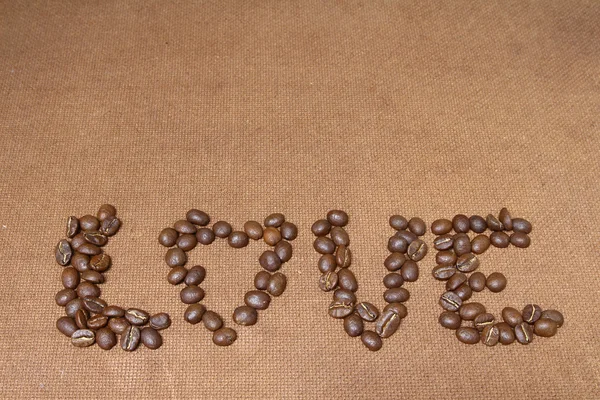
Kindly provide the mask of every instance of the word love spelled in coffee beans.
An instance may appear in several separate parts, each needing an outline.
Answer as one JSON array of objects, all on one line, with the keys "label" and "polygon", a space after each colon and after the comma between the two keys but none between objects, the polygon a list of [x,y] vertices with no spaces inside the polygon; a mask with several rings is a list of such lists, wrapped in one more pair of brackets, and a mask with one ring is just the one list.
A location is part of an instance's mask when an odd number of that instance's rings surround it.
[{"label": "word love spelled in coffee beans", "polygon": [[[532,342],[535,335],[543,337],[553,336],[564,321],[563,315],[557,310],[543,310],[536,304],[526,305],[522,311],[509,307],[502,309],[502,321],[487,311],[483,304],[476,302],[467,302],[475,292],[480,292],[487,288],[494,293],[502,292],[507,285],[507,278],[501,273],[495,271],[486,277],[481,271],[476,271],[480,266],[479,256],[491,247],[505,248],[511,245],[520,248],[527,248],[530,244],[529,234],[532,230],[531,224],[523,218],[512,218],[507,208],[502,208],[498,216],[490,214],[485,218],[475,215],[470,217],[460,214],[451,219],[438,219],[431,224],[431,232],[437,235],[434,241],[437,265],[432,272],[434,278],[446,282],[445,289],[439,300],[439,304],[444,310],[440,315],[438,321],[444,327],[455,331],[456,336],[459,341],[466,344],[474,344],[480,342],[488,346],[494,346],[499,343],[505,345],[517,342],[526,345]],[[491,231],[490,236],[483,234],[487,230]],[[469,237],[471,230],[475,235]]]},{"label": "word love spelled in coffee beans", "polygon": [[[419,218],[406,219],[399,215],[390,216],[389,223],[396,231],[388,240],[389,255],[384,262],[384,266],[389,272],[382,281],[386,289],[383,294],[383,299],[387,304],[381,312],[373,303],[357,299],[358,282],[354,274],[350,269],[353,257],[350,248],[349,234],[344,228],[348,223],[350,217],[342,210],[330,210],[326,217],[315,222],[311,229],[316,238],[313,244],[316,251],[321,254],[317,264],[321,275],[318,282],[319,288],[325,292],[333,292],[333,299],[328,308],[329,315],[336,319],[342,319],[344,329],[350,337],[360,337],[363,344],[371,351],[379,351],[382,347],[384,338],[389,338],[397,331],[402,321],[407,315],[407,309],[404,304],[410,297],[409,291],[403,287],[405,282],[415,282],[419,275],[418,261],[422,260],[428,252],[428,246],[418,238],[426,232],[426,224]],[[374,324],[374,329],[364,329],[367,323]]]},{"label": "word love spelled in coffee beans", "polygon": [[268,309],[272,298],[282,295],[286,289],[287,277],[278,270],[292,258],[292,247],[290,243],[297,237],[298,231],[297,227],[286,220],[283,214],[275,213],[266,217],[262,225],[256,221],[249,221],[245,223],[242,230],[234,230],[230,224],[224,221],[217,221],[209,229],[210,217],[205,212],[195,209],[187,211],[186,218],[175,222],[172,227],[165,228],[159,233],[158,242],[169,249],[165,256],[165,262],[171,268],[167,276],[167,281],[173,285],[185,284],[185,286],[180,292],[180,300],[188,305],[184,313],[184,319],[191,324],[202,323],[212,334],[213,343],[219,346],[229,346],[237,340],[237,333],[234,329],[224,326],[223,318],[200,303],[206,294],[200,286],[206,277],[206,269],[199,265],[186,268],[187,253],[195,248],[197,244],[208,245],[214,242],[216,238],[227,239],[229,245],[234,248],[245,248],[251,239],[257,241],[262,239],[271,248],[262,252],[257,261],[263,269],[257,273],[254,279],[255,290],[248,291],[244,297],[244,304],[233,310],[232,319],[238,326],[252,326],[258,321],[258,310]]},{"label": "word love spelled in coffee beans", "polygon": [[116,209],[113,205],[103,204],[95,215],[86,215],[80,218],[72,216],[67,218],[66,231],[66,238],[59,241],[55,248],[55,259],[58,264],[64,267],[61,273],[61,281],[64,288],[56,294],[55,301],[60,307],[64,307],[66,315],[59,318],[56,323],[57,330],[71,338],[71,343],[77,347],[88,347],[96,343],[101,349],[108,350],[120,343],[121,348],[126,351],[136,350],[140,343],[150,349],[158,349],[162,344],[162,336],[158,331],[169,327],[171,323],[169,315],[165,313],[152,314],[137,308],[124,308],[114,305],[110,305],[102,299],[99,285],[105,282],[105,273],[111,266],[111,257],[102,250],[110,237],[116,234],[121,225],[120,219],[116,217]]}]

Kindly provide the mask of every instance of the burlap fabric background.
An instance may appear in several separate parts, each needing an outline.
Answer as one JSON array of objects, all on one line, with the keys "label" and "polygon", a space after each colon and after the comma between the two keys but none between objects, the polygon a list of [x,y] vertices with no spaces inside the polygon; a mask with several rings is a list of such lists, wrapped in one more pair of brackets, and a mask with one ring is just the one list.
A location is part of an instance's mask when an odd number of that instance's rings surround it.
[{"label": "burlap fabric background", "polygon": [[[176,2],[0,2],[0,254],[3,276],[0,286],[0,396],[71,398],[459,398],[598,398],[600,373],[598,245],[600,221],[598,173],[600,144],[600,2],[572,1],[453,2],[447,5],[421,2]],[[497,211],[504,206],[535,224],[530,249],[491,250],[482,257],[482,272],[505,272],[510,284],[503,293],[474,295],[497,315],[504,306],[520,307],[530,302],[563,310],[567,322],[555,338],[537,339],[531,346],[466,346],[438,325],[438,298],[444,286],[431,277],[432,254],[423,261],[419,282],[410,285],[409,317],[379,353],[370,353],[325,313],[330,296],[319,291],[310,224],[335,206],[347,210],[360,296],[381,306],[389,214],[419,215],[429,223],[436,218]],[[282,269],[289,277],[288,291],[261,314],[257,326],[239,329],[239,340],[230,348],[216,348],[205,328],[184,323],[178,290],[165,281],[164,249],[155,241],[159,230],[179,219],[193,206],[240,228],[247,219],[261,220],[270,212],[281,211],[301,228],[293,260]],[[53,245],[63,236],[66,216],[93,213],[104,202],[115,203],[124,225],[106,249],[115,261],[102,295],[112,303],[171,313],[174,323],[164,334],[164,346],[156,351],[142,349],[134,353],[75,348],[53,326],[63,311],[53,303],[61,269],[53,260]],[[223,242],[193,251],[192,260],[208,268],[206,304],[228,317],[251,285],[262,244],[232,251]]]}]

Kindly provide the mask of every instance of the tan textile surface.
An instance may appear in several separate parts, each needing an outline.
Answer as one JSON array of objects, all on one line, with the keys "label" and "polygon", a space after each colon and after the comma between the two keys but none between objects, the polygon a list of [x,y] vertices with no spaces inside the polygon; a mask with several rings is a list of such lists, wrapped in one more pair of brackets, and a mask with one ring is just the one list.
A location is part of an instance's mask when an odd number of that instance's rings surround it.
[{"label": "tan textile surface", "polygon": [[[0,260],[3,276],[0,285],[0,397],[110,398],[460,398],[600,398],[599,291],[600,184],[600,3],[596,1],[481,1],[441,2],[406,1],[234,2],[7,1],[0,1]],[[421,279],[410,285],[409,317],[379,353],[370,353],[325,313],[331,295],[320,292],[310,225],[333,207],[347,210],[360,297],[383,307],[381,282],[391,213],[422,217],[428,222],[457,214],[495,214],[503,206],[534,223],[530,249],[494,249],[482,256],[482,272],[502,271],[508,278],[508,288],[498,295],[484,292],[473,297],[497,315],[504,306],[522,307],[529,302],[563,311],[567,321],[554,338],[496,348],[463,345],[437,322],[443,284],[432,279],[433,251],[421,264]],[[287,293],[273,301],[254,327],[240,328],[238,341],[230,348],[216,348],[205,328],[184,323],[177,288],[167,284],[163,249],[156,241],[157,233],[196,206],[240,229],[244,221],[280,211],[301,228],[293,259],[282,268],[289,280]],[[53,326],[63,311],[53,303],[61,269],[53,260],[53,246],[63,236],[66,216],[94,213],[103,202],[115,203],[124,225],[107,247],[115,263],[101,289],[108,302],[172,314],[173,326],[164,332],[164,346],[155,352],[143,348],[134,353],[75,348]],[[228,317],[252,285],[262,244],[235,251],[222,242],[193,251],[191,261],[207,267],[205,304]]]}]

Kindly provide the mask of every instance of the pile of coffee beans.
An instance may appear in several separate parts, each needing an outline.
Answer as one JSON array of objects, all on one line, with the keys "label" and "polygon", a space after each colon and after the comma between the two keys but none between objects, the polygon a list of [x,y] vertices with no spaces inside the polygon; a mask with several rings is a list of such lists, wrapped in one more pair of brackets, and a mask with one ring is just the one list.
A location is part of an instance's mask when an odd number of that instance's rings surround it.
[{"label": "pile of coffee beans", "polygon": [[186,284],[180,292],[180,300],[188,306],[184,313],[184,319],[191,324],[202,322],[207,329],[213,333],[212,340],[217,346],[230,346],[237,338],[237,333],[234,329],[224,326],[222,316],[200,304],[206,294],[200,286],[206,275],[205,267],[198,265],[186,269],[187,253],[195,248],[198,243],[208,245],[214,242],[216,238],[227,239],[229,245],[234,248],[242,248],[247,246],[250,240],[262,240],[273,249],[266,250],[260,255],[258,261],[263,269],[257,273],[254,279],[255,290],[248,291],[244,298],[245,305],[241,305],[234,310],[232,318],[235,323],[241,326],[248,326],[256,324],[258,317],[258,310],[265,310],[270,306],[271,296],[280,296],[286,290],[287,280],[285,275],[278,271],[292,256],[292,247],[290,242],[296,238],[298,233],[297,226],[285,220],[284,214],[275,213],[266,217],[263,225],[256,221],[249,221],[245,223],[242,230],[235,231],[230,224],[224,221],[217,221],[209,229],[210,217],[204,212],[193,208],[186,213],[186,218],[175,222],[173,226],[162,230],[158,239],[160,244],[169,248],[165,256],[165,262],[171,269],[167,276],[167,281],[173,285]]},{"label": "pile of coffee beans", "polygon": [[111,257],[102,250],[108,242],[108,238],[116,234],[121,225],[120,219],[116,217],[116,209],[113,205],[105,204],[99,208],[96,216],[86,215],[80,218],[72,216],[67,219],[66,238],[59,241],[55,248],[55,258],[57,263],[64,267],[61,274],[63,289],[58,292],[55,297],[56,304],[65,308],[66,316],[60,317],[56,323],[57,329],[70,338],[73,345],[79,347],[87,347],[96,343],[101,349],[108,350],[117,345],[117,335],[120,335],[120,347],[126,351],[134,351],[141,343],[150,349],[158,349],[162,344],[162,336],[158,331],[169,327],[171,323],[169,315],[165,313],[151,315],[145,311],[135,308],[125,309],[115,305],[109,305],[101,297],[101,291],[98,285],[105,282],[105,273],[111,265]]},{"label": "pile of coffee beans", "polygon": [[[512,218],[507,208],[502,208],[497,218],[490,213],[486,218],[476,215],[470,217],[460,214],[451,219],[438,219],[431,224],[431,232],[438,236],[434,239],[434,248],[438,251],[436,255],[437,266],[432,271],[434,278],[446,282],[446,291],[440,297],[439,304],[444,309],[438,320],[443,327],[454,330],[459,341],[468,344],[474,344],[480,341],[487,346],[493,346],[499,343],[507,345],[516,341],[522,344],[530,344],[535,335],[549,337],[554,335],[563,322],[563,315],[555,310],[543,311],[538,305],[532,304],[526,305],[522,312],[510,307],[502,309],[502,322],[486,310],[483,304],[476,302],[467,302],[475,292],[480,292],[487,289],[495,293],[503,291],[508,283],[506,277],[497,271],[486,276],[477,270],[480,265],[479,255],[483,254],[491,246],[504,249],[510,245],[524,249],[530,245],[529,233],[532,229],[531,223],[521,218]],[[488,230],[492,232],[489,236],[483,233]],[[469,237],[468,232],[474,232],[474,237]]]},{"label": "pile of coffee beans", "polygon": [[[348,223],[349,217],[343,210],[332,210],[327,213],[326,219],[320,219],[313,224],[311,229],[316,238],[314,242],[314,248],[321,256],[318,262],[318,267],[321,274],[318,284],[321,290],[328,292],[333,291],[333,299],[328,308],[328,312],[331,317],[343,320],[344,329],[351,338],[360,336],[363,344],[371,351],[378,351],[383,345],[382,338],[390,338],[398,329],[402,319],[407,316],[407,309],[404,304],[410,297],[409,291],[403,287],[404,282],[415,282],[419,275],[418,263],[427,253],[428,247],[419,237],[425,234],[427,228],[424,221],[419,218],[407,219],[398,215],[390,217],[389,224],[397,231],[389,238],[388,245],[389,255],[383,264],[389,272],[382,281],[385,287],[383,298],[387,304],[381,313],[374,304],[364,301],[358,301],[355,293],[358,289],[357,279],[349,268],[352,262],[352,253],[349,247],[350,243],[349,235],[344,228]],[[374,330],[365,329],[365,323],[374,323]]]}]

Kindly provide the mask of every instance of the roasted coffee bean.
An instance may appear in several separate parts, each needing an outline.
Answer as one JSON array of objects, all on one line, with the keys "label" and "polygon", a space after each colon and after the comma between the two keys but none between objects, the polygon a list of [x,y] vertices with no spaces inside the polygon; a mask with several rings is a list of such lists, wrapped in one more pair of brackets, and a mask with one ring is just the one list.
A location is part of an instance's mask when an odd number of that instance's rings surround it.
[{"label": "roasted coffee bean", "polygon": [[563,314],[556,310],[546,310],[542,312],[540,319],[548,319],[552,320],[556,323],[559,328],[563,325],[564,321],[564,319]]},{"label": "roasted coffee bean", "polygon": [[513,246],[521,248],[526,248],[530,246],[530,239],[528,235],[524,233],[520,232],[513,232],[510,236],[510,242]]},{"label": "roasted coffee bean", "polygon": [[240,306],[235,309],[233,313],[233,321],[237,324],[243,326],[250,326],[256,324],[258,318],[258,314],[255,308],[243,305],[245,306]]},{"label": "roasted coffee bean", "polygon": [[195,234],[197,231],[197,227],[192,223],[186,220],[179,220],[174,223],[173,227],[178,233],[183,234]]},{"label": "roasted coffee bean", "polygon": [[97,330],[103,328],[107,325],[108,321],[108,317],[105,316],[100,314],[98,314],[89,318],[87,322],[87,327],[90,329]]},{"label": "roasted coffee bean", "polygon": [[514,328],[516,340],[520,343],[526,345],[533,341],[533,330],[532,326],[525,322],[523,322]]},{"label": "roasted coffee bean", "polygon": [[408,248],[408,244],[406,240],[401,237],[395,236],[393,236],[389,238],[387,247],[390,252],[395,253],[393,252],[402,253],[406,253]]},{"label": "roasted coffee bean", "polygon": [[500,333],[498,327],[494,325],[489,325],[484,328],[481,334],[481,342],[487,346],[495,346],[499,341]]},{"label": "roasted coffee bean", "polygon": [[495,324],[495,318],[493,314],[487,313],[482,313],[477,316],[473,321],[473,326],[479,331],[483,331],[483,329],[487,327]]},{"label": "roasted coffee bean", "polygon": [[497,329],[498,327],[499,333],[499,342],[504,345],[512,344],[515,340],[515,335],[513,330],[512,327],[505,322],[501,322],[496,324]]},{"label": "roasted coffee bean", "polygon": [[398,231],[400,230],[404,230],[408,228],[408,220],[404,217],[400,215],[391,215],[389,219],[389,225],[394,229]]},{"label": "roasted coffee bean", "polygon": [[433,269],[432,274],[436,280],[447,280],[451,278],[457,271],[454,265],[438,265]]},{"label": "roasted coffee bean", "polygon": [[191,285],[186,287],[180,291],[180,298],[183,303],[188,304],[193,304],[198,302],[202,300],[205,295],[204,290],[196,285]]},{"label": "roasted coffee bean", "polygon": [[89,264],[90,269],[91,269],[98,272],[103,272],[107,270],[111,265],[111,257],[106,254],[99,254],[92,257],[91,258]]},{"label": "roasted coffee bean", "polygon": [[375,324],[375,331],[379,336],[383,338],[387,338],[393,335],[397,330],[400,325],[402,317],[397,313],[390,309],[386,309],[377,320]]},{"label": "roasted coffee bean", "polygon": [[523,322],[523,318],[521,313],[517,310],[511,307],[505,307],[502,311],[502,317],[504,321],[504,322],[508,323],[511,327],[515,327]]},{"label": "roasted coffee bean", "polygon": [[475,254],[481,254],[488,250],[488,247],[489,249],[491,243],[489,237],[485,235],[479,235],[475,237],[474,237],[471,242],[471,251]]},{"label": "roasted coffee bean", "polygon": [[460,308],[459,313],[460,317],[464,320],[471,321],[475,319],[479,315],[486,312],[485,306],[480,303],[476,302],[470,303],[464,303]]},{"label": "roasted coffee bean", "polygon": [[178,247],[182,250],[187,252],[193,250],[196,246],[198,242],[195,234],[183,234],[178,237],[176,241],[177,247]]},{"label": "roasted coffee bean", "polygon": [[456,330],[456,336],[460,342],[467,344],[475,344],[479,342],[480,338],[480,334],[476,329],[468,327],[461,327]]},{"label": "roasted coffee bean", "polygon": [[115,318],[124,317],[125,313],[125,310],[120,307],[115,305],[110,305],[112,306],[108,306],[103,309],[102,314],[106,316],[111,318]]},{"label": "roasted coffee bean", "polygon": [[187,262],[187,258],[186,254],[182,249],[178,248],[172,248],[167,251],[165,257],[165,261],[168,266],[172,267],[179,266],[183,266]]},{"label": "roasted coffee bean", "polygon": [[263,234],[263,228],[262,226],[259,222],[255,221],[247,221],[244,225],[244,230],[248,237],[254,240],[258,240],[262,238]]},{"label": "roasted coffee bean", "polygon": [[464,283],[456,289],[454,291],[463,301],[463,302],[471,298],[472,296],[472,290],[467,283]]},{"label": "roasted coffee bean", "polygon": [[330,291],[336,288],[338,284],[338,280],[339,278],[337,273],[335,272],[329,272],[321,275],[321,276],[318,283],[320,289],[325,292]]},{"label": "roasted coffee bean", "polygon": [[134,325],[145,325],[149,321],[150,315],[146,311],[134,308],[130,308],[125,311],[125,317],[128,322]]},{"label": "roasted coffee bean", "polygon": [[460,256],[457,260],[456,267],[459,271],[464,272],[471,272],[477,269],[480,264],[479,260],[476,255],[472,253],[468,253]]},{"label": "roasted coffee bean", "polygon": [[76,313],[78,310],[83,308],[83,300],[80,298],[74,298],[68,302],[64,307],[65,307],[65,314],[70,317],[74,318]]},{"label": "roasted coffee bean", "polygon": [[82,309],[81,309],[77,311],[77,312],[74,319],[78,328],[83,329],[87,329],[87,321],[89,314],[86,310]]},{"label": "roasted coffee bean", "polygon": [[82,244],[87,243],[84,238],[83,233],[84,232],[79,232],[79,233],[75,235],[72,239],[70,244],[72,249],[77,250]]},{"label": "roasted coffee bean", "polygon": [[284,293],[287,283],[287,279],[285,275],[279,272],[275,272],[271,277],[268,284],[267,291],[269,294],[275,297],[279,296]]},{"label": "roasted coffee bean", "polygon": [[408,247],[407,254],[410,259],[414,261],[419,261],[424,258],[428,251],[428,247],[424,241],[417,239],[411,243]]},{"label": "roasted coffee bean", "polygon": [[79,231],[79,221],[75,216],[71,216],[67,218],[66,237],[71,238],[76,235]]},{"label": "roasted coffee bean", "polygon": [[465,215],[461,214],[458,214],[453,218],[452,223],[453,228],[455,232],[460,233],[465,233],[469,232],[470,228],[470,222],[469,218]]},{"label": "roasted coffee bean", "polygon": [[416,262],[411,260],[407,260],[403,265],[400,271],[402,276],[405,281],[410,282],[414,282],[418,279],[419,273],[419,271],[418,266]]},{"label": "roasted coffee bean", "polygon": [[188,323],[192,324],[196,324],[200,322],[206,310],[205,306],[201,304],[192,304],[187,307],[184,313],[184,318]]},{"label": "roasted coffee bean", "polygon": [[336,263],[339,267],[344,268],[346,268],[350,266],[352,261],[352,255],[351,250],[344,245],[339,245],[335,253]]},{"label": "roasted coffee bean", "polygon": [[126,351],[134,351],[139,345],[141,336],[141,332],[139,326],[131,325],[123,332],[120,340],[121,348]]},{"label": "roasted coffee bean", "polygon": [[289,242],[282,240],[275,246],[274,251],[280,259],[282,263],[289,261],[292,257],[293,251],[291,244]]},{"label": "roasted coffee bean", "polygon": [[448,329],[452,329],[453,330],[458,329],[461,325],[462,320],[459,315],[455,312],[448,311],[444,311],[439,315],[438,321],[440,325]]},{"label": "roasted coffee bean", "polygon": [[66,336],[71,337],[72,335],[78,328],[73,318],[67,317],[68,316],[64,316],[57,319],[56,326],[59,331]]},{"label": "roasted coffee bean", "polygon": [[61,281],[65,289],[75,289],[78,285],[80,281],[80,277],[79,273],[75,268],[71,267],[67,267],[62,270],[61,275]]},{"label": "roasted coffee bean", "polygon": [[332,240],[327,237],[317,237],[313,243],[313,246],[316,251],[321,254],[333,254],[336,249],[336,247]]},{"label": "roasted coffee bean", "polygon": [[96,285],[92,283],[88,282],[81,282],[77,288],[77,294],[80,298],[89,297],[100,297],[101,293],[101,292],[100,288]]},{"label": "roasted coffee bean", "polygon": [[287,240],[293,240],[297,237],[298,233],[298,228],[293,224],[289,222],[285,222],[281,225],[280,229],[281,237]]},{"label": "roasted coffee bean", "polygon": [[206,276],[206,272],[205,268],[199,265],[196,265],[189,270],[186,275],[184,280],[185,284],[189,286],[194,285],[200,285],[204,280]]},{"label": "roasted coffee bean", "polygon": [[89,231],[83,233],[83,236],[86,241],[87,242],[97,246],[104,246],[108,242],[108,238],[101,233],[97,231]]},{"label": "roasted coffee bean", "polygon": [[368,302],[361,302],[355,305],[355,309],[359,316],[364,320],[368,322],[372,322],[376,320],[379,315],[379,311],[376,306]]},{"label": "roasted coffee bean", "polygon": [[347,214],[343,211],[339,210],[330,210],[327,214],[327,219],[330,224],[334,226],[338,226],[342,227],[346,225],[347,225],[349,218]]},{"label": "roasted coffee bean", "polygon": [[534,327],[534,333],[539,336],[544,337],[549,337],[554,336],[557,332],[558,326],[556,322],[550,319],[541,318],[535,322]]},{"label": "roasted coffee bean", "polygon": [[210,219],[209,215],[202,211],[197,209],[190,209],[186,214],[186,220],[195,225],[201,226],[205,226],[209,224],[210,220]]},{"label": "roasted coffee bean", "polygon": [[502,208],[500,211],[498,219],[502,224],[506,230],[512,230],[513,228],[512,219],[509,212],[506,208]]},{"label": "roasted coffee bean", "polygon": [[431,232],[436,235],[443,235],[447,234],[451,231],[453,226],[451,221],[447,219],[438,219],[433,222],[431,226]]},{"label": "roasted coffee bean", "polygon": [[532,230],[532,226],[530,222],[524,219],[520,218],[514,218],[513,220],[512,218],[513,227],[513,231],[516,232],[521,232],[527,234],[529,234]]},{"label": "roasted coffee bean", "polygon": [[524,307],[524,308],[522,312],[523,321],[527,323],[532,324],[534,323],[541,317],[542,311],[541,307],[535,304],[529,304]]},{"label": "roasted coffee bean", "polygon": [[259,263],[266,271],[274,272],[280,269],[282,264],[281,260],[275,252],[270,250],[265,250],[259,258]]},{"label": "roasted coffee bean", "polygon": [[390,271],[398,271],[407,260],[406,256],[404,254],[395,252],[397,253],[392,253],[386,258],[384,262],[384,266]]},{"label": "roasted coffee bean", "polygon": [[325,254],[320,257],[320,258],[317,265],[318,265],[319,270],[323,273],[332,272],[337,268],[337,265],[335,257],[331,254]]},{"label": "roasted coffee bean", "polygon": [[125,318],[117,317],[118,318],[113,318],[109,319],[108,326],[113,332],[120,335],[124,333],[131,325]]},{"label": "roasted coffee bean", "polygon": [[455,274],[447,281],[446,282],[446,290],[449,291],[453,291],[459,287],[466,282],[467,282],[467,277],[464,273],[459,272]]},{"label": "roasted coffee bean", "polygon": [[446,234],[445,235],[439,236],[434,239],[434,248],[439,251],[453,249],[454,241],[454,239],[452,235]]},{"label": "roasted coffee bean", "polygon": [[116,208],[112,205],[108,204],[104,204],[99,207],[99,209],[97,213],[97,219],[101,222],[110,217],[112,217],[116,216]]},{"label": "roasted coffee bean", "polygon": [[100,284],[104,283],[105,279],[103,274],[99,272],[91,270],[87,270],[81,273],[81,279],[96,284]]},{"label": "roasted coffee bean", "polygon": [[71,339],[72,344],[77,347],[87,347],[93,345],[95,342],[95,335],[93,331],[86,329],[79,329],[72,334]]},{"label": "roasted coffee bean", "polygon": [[281,226],[285,221],[285,217],[283,214],[279,213],[272,213],[265,218],[264,222],[264,226],[267,227],[274,227],[276,228]]},{"label": "roasted coffee bean", "polygon": [[504,227],[502,223],[494,216],[492,214],[488,214],[486,218],[486,222],[489,229],[493,231],[500,231],[504,230]]},{"label": "roasted coffee bean", "polygon": [[358,288],[358,283],[353,273],[350,269],[344,268],[337,272],[338,278],[338,286],[343,289],[349,290],[355,293]]},{"label": "roasted coffee bean", "polygon": [[58,264],[64,266],[68,265],[71,260],[73,253],[71,246],[67,240],[65,239],[59,241],[55,248],[55,258]]},{"label": "roasted coffee bean", "polygon": [[99,314],[103,312],[104,308],[108,306],[106,302],[103,300],[97,297],[84,297],[83,300],[83,304],[85,309],[93,313]]},{"label": "roasted coffee bean", "polygon": [[224,221],[218,221],[213,225],[212,229],[214,233],[214,235],[220,238],[227,238],[232,231],[232,228],[230,224]]},{"label": "roasted coffee bean", "polygon": [[473,291],[478,292],[480,292],[485,289],[486,283],[486,278],[484,274],[480,272],[475,272],[469,276],[469,285]]},{"label": "roasted coffee bean", "polygon": [[457,256],[460,256],[471,252],[471,243],[468,235],[464,233],[459,233],[454,236],[454,240],[453,249]]},{"label": "roasted coffee bean", "polygon": [[113,348],[118,342],[115,334],[108,328],[103,328],[98,330],[95,334],[95,340],[97,344],[101,349],[105,350],[109,350]]},{"label": "roasted coffee bean", "polygon": [[146,347],[150,349],[158,349],[162,344],[162,337],[158,331],[150,327],[144,327],[140,333],[140,340],[142,344]]},{"label": "roasted coffee bean", "polygon": [[338,246],[342,245],[347,246],[350,244],[350,241],[348,233],[343,229],[345,228],[337,227],[333,227],[330,232],[330,236],[333,242]]},{"label": "roasted coffee bean", "polygon": [[329,315],[334,318],[338,318],[339,319],[344,318],[353,313],[354,309],[354,305],[349,303],[334,301],[329,305],[328,311]]},{"label": "roasted coffee bean", "polygon": [[338,289],[334,291],[333,300],[339,302],[353,305],[356,303],[357,299],[355,294],[351,291],[344,289]]},{"label": "roasted coffee bean", "polygon": [[74,253],[71,259],[71,264],[78,272],[82,273],[90,269],[90,260],[89,256],[86,255],[81,253]]},{"label": "roasted coffee bean", "polygon": [[254,284],[257,290],[266,290],[268,287],[271,276],[270,272],[264,271],[259,271],[255,276],[254,280]]},{"label": "roasted coffee bean", "polygon": [[388,303],[393,303],[404,302],[408,301],[410,296],[410,292],[404,288],[398,288],[388,289],[385,291],[383,296],[385,301]]},{"label": "roasted coffee bean", "polygon": [[171,324],[171,320],[169,314],[163,312],[161,313],[157,313],[150,317],[149,322],[150,327],[157,330],[162,330],[168,328]]},{"label": "roasted coffee bean", "polygon": [[453,292],[450,291],[443,294],[440,298],[439,303],[445,310],[450,311],[458,311],[462,304],[462,299],[457,295]]},{"label": "roasted coffee bean", "polygon": [[120,228],[121,224],[121,222],[118,218],[114,217],[111,216],[102,221],[99,231],[106,236],[112,236],[116,234]]},{"label": "roasted coffee bean", "polygon": [[388,289],[397,288],[402,286],[404,282],[404,280],[400,274],[396,273],[389,273],[383,278],[383,282],[384,286]]},{"label": "roasted coffee bean", "polygon": [[392,303],[388,304],[384,307],[383,312],[385,313],[389,311],[396,313],[399,317],[400,319],[404,319],[407,315],[408,314],[406,306],[400,303]]},{"label": "roasted coffee bean", "polygon": [[237,338],[237,334],[235,330],[230,328],[226,327],[218,330],[214,332],[212,337],[213,343],[219,346],[228,346],[234,343]]},{"label": "roasted coffee bean", "polygon": [[364,329],[364,324],[362,318],[355,314],[352,314],[344,318],[344,324],[343,322],[345,332],[351,337],[355,337],[359,336],[363,333]]},{"label": "roasted coffee bean", "polygon": [[505,289],[506,285],[507,285],[507,281],[506,277],[502,274],[498,272],[494,272],[487,277],[486,281],[486,285],[488,289],[492,292],[496,293],[500,292]]},{"label": "roasted coffee bean", "polygon": [[272,227],[268,227],[264,229],[263,234],[263,239],[266,244],[270,246],[274,246],[281,241],[282,237],[280,231],[276,228]]},{"label": "roasted coffee bean", "polygon": [[394,236],[397,237],[401,238],[405,240],[407,244],[407,246],[415,240],[419,239],[418,238],[415,234],[407,230],[400,230],[395,233]]},{"label": "roasted coffee bean", "polygon": [[167,276],[167,280],[170,284],[175,285],[179,284],[184,281],[185,278],[188,272],[186,268],[182,266],[177,266],[172,268],[169,272]]},{"label": "roasted coffee bean", "polygon": [[208,228],[201,228],[197,230],[196,237],[198,241],[198,242],[204,245],[208,245],[214,242],[215,238],[215,234],[212,229]]},{"label": "roasted coffee bean", "polygon": [[311,225],[311,230],[314,235],[318,237],[325,236],[330,233],[331,225],[326,219],[322,219],[314,222],[312,226]]},{"label": "roasted coffee bean", "polygon": [[506,233],[497,231],[499,232],[493,232],[490,236],[490,241],[492,245],[498,248],[507,248],[510,243],[510,238]]},{"label": "roasted coffee bean", "polygon": [[213,332],[221,328],[223,324],[222,317],[221,319],[220,315],[215,312],[208,310],[203,314],[202,320],[204,325],[206,329]]},{"label": "roasted coffee bean", "polygon": [[271,300],[271,297],[267,293],[257,290],[253,290],[246,293],[244,298],[245,304],[258,310],[263,310],[268,308]]},{"label": "roasted coffee bean", "polygon": [[366,346],[368,350],[372,351],[376,351],[380,350],[383,344],[381,337],[374,332],[369,330],[365,330],[361,335],[361,339],[362,343]]},{"label": "roasted coffee bean", "polygon": [[486,220],[482,217],[478,215],[474,215],[469,218],[470,226],[471,230],[476,233],[483,233],[487,228],[487,224]]},{"label": "roasted coffee bean", "polygon": [[422,236],[426,233],[427,229],[427,227],[425,223],[422,219],[417,217],[412,217],[408,222],[408,229],[413,233],[418,236]]},{"label": "roasted coffee bean", "polygon": [[448,250],[446,251],[441,251],[437,252],[436,257],[436,263],[439,265],[450,266],[454,266],[452,265],[456,264],[457,257],[453,250]]},{"label": "roasted coffee bean", "polygon": [[79,219],[79,223],[81,230],[86,231],[95,231],[99,229],[100,227],[100,221],[95,217],[91,215],[85,215]]}]

